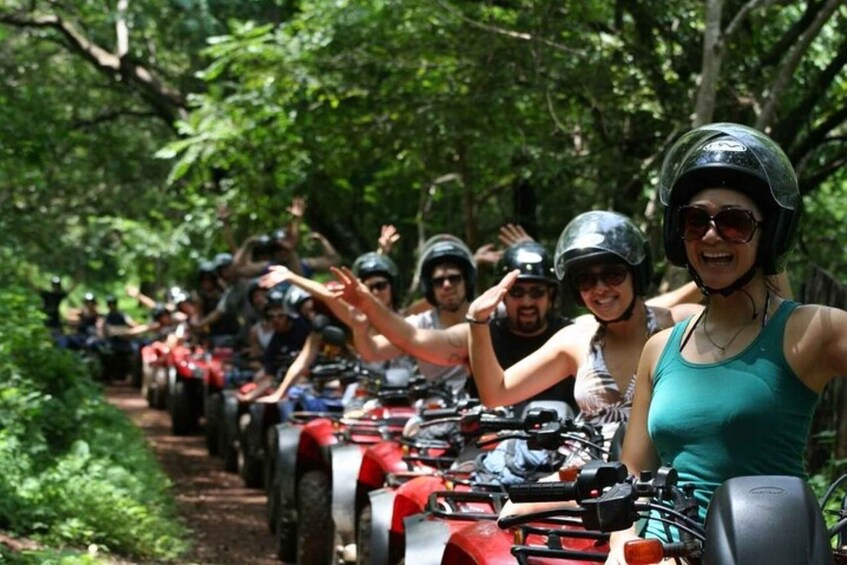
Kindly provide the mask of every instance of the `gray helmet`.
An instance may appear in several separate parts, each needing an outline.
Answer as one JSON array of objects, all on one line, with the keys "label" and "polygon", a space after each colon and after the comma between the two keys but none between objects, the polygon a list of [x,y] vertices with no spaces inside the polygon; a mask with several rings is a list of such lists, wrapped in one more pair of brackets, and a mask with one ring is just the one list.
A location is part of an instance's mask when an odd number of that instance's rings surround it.
[{"label": "gray helmet", "polygon": [[381,274],[387,277],[393,285],[394,281],[399,273],[396,265],[388,256],[375,252],[368,252],[358,257],[354,262],[352,266],[352,271],[356,277],[362,280],[372,275]]},{"label": "gray helmet", "polygon": [[467,245],[457,237],[447,234],[442,234],[430,238],[425,244],[418,266],[418,271],[421,290],[429,303],[435,306],[435,295],[431,280],[432,273],[436,266],[445,263],[455,263],[462,270],[465,281],[466,294],[469,301],[474,296],[476,269],[473,255]]},{"label": "gray helmet", "polygon": [[97,300],[95,294],[92,292],[86,292],[83,297],[83,302],[86,303],[95,303],[96,305]]},{"label": "gray helmet", "polygon": [[666,254],[670,262],[685,267],[687,260],[678,219],[678,210],[702,189],[725,187],[745,194],[759,206],[765,216],[761,242],[758,249],[757,263],[767,275],[781,271],[788,253],[793,245],[800,214],[801,202],[796,175],[790,161],[780,147],[767,135],[750,127],[729,123],[715,123],[696,128],[683,135],[670,149],[663,163],[659,185],[659,194],[665,209],[663,230]]},{"label": "gray helmet", "polygon": [[220,269],[228,266],[233,263],[233,258],[232,254],[224,252],[216,255],[213,261],[214,267],[217,272]]},{"label": "gray helmet", "polygon": [[[287,293],[276,288],[269,290],[267,296],[267,300],[263,310],[263,314],[267,314],[270,309],[281,307],[287,315],[292,316],[292,311],[290,304],[287,300]],[[293,284],[290,288],[294,288]]]},{"label": "gray helmet", "polygon": [[644,296],[650,284],[652,276],[652,265],[650,249],[647,240],[635,224],[627,217],[615,212],[605,211],[592,211],[581,214],[572,220],[564,229],[558,240],[554,256],[556,275],[568,285],[578,305],[584,304],[578,289],[571,279],[576,267],[591,263],[607,261],[622,262],[629,266],[632,274],[635,296]]},{"label": "gray helmet", "polygon": [[519,281],[523,280],[544,282],[551,286],[558,286],[558,282],[555,276],[552,259],[544,247],[538,243],[533,241],[515,243],[505,250],[498,264],[497,271],[502,277],[517,268],[520,272],[518,276]]},{"label": "gray helmet", "polygon": [[[292,312],[299,315],[301,307],[305,301],[312,299],[312,295],[298,286],[292,284],[285,290],[284,299],[290,310]],[[276,291],[276,289],[274,289],[269,293],[268,298]]]}]

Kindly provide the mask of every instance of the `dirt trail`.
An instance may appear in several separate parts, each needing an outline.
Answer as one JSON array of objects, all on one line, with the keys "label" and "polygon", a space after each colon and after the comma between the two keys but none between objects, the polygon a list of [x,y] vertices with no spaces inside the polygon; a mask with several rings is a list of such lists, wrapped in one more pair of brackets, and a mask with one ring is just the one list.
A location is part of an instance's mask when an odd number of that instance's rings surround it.
[{"label": "dirt trail", "polygon": [[194,548],[186,558],[187,562],[217,564],[231,563],[278,564],[275,555],[275,541],[269,533],[265,518],[265,496],[262,491],[245,488],[240,476],[223,471],[223,461],[209,456],[202,436],[178,437],[171,435],[169,415],[165,412],[150,409],[137,390],[129,385],[117,383],[107,388],[107,399],[127,414],[144,432],[153,450],[165,471],[174,483],[173,491],[181,518],[195,534]]}]

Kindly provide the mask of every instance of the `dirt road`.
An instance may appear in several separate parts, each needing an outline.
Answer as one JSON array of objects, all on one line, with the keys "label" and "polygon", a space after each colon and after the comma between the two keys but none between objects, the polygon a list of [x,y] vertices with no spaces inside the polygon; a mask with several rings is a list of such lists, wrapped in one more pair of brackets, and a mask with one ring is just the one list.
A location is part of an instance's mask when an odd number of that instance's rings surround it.
[{"label": "dirt road", "polygon": [[260,564],[278,564],[275,554],[275,541],[269,533],[265,518],[265,497],[262,491],[245,488],[240,477],[223,471],[222,460],[208,456],[202,436],[177,437],[170,434],[170,418],[166,412],[149,409],[136,388],[118,383],[107,387],[107,399],[126,413],[143,431],[166,473],[174,483],[173,491],[178,505],[178,511],[185,523],[194,533],[194,548],[186,558],[187,562],[209,564],[241,563]]}]

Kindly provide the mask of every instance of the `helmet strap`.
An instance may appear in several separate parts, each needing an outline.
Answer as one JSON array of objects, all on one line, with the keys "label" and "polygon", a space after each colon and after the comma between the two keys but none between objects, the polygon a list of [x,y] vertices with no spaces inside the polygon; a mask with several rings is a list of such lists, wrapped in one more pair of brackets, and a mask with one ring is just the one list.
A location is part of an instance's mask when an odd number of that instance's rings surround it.
[{"label": "helmet strap", "polygon": [[610,324],[628,320],[632,317],[636,303],[636,295],[637,294],[633,293],[633,297],[629,305],[625,311],[618,317],[612,320],[604,320],[595,315],[594,314],[595,319],[600,325],[604,327]]},{"label": "helmet strap", "polygon": [[757,269],[756,263],[744,274],[731,284],[724,288],[718,289],[706,286],[697,272],[692,267],[687,261],[686,266],[690,276],[704,295],[708,297],[714,294],[719,294],[725,297],[742,288],[748,284],[755,276]]}]

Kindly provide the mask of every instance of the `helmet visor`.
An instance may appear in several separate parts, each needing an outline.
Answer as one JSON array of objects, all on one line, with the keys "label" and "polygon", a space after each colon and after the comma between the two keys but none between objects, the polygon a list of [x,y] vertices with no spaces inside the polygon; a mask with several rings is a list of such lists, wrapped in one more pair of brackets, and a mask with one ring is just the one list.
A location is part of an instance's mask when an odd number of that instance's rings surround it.
[{"label": "helmet visor", "polygon": [[723,147],[715,147],[715,165],[725,164],[729,168],[745,168],[749,157],[743,153],[749,151],[760,165],[760,171],[769,187],[773,198],[780,207],[794,210],[798,207],[799,196],[795,172],[788,158],[779,146],[765,134],[750,127],[729,123],[716,123],[697,128],[683,135],[671,148],[665,158],[661,171],[659,182],[660,199],[665,206],[671,203],[673,190],[680,178],[687,170],[686,165],[692,158],[710,139],[722,136],[731,136],[742,145],[727,144]]}]

